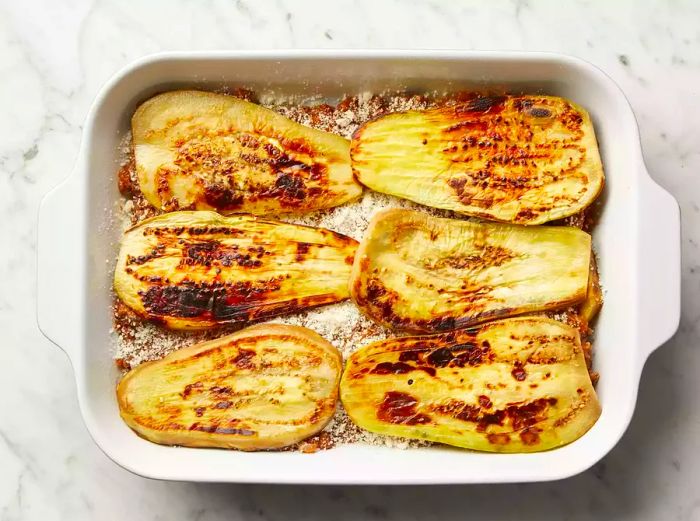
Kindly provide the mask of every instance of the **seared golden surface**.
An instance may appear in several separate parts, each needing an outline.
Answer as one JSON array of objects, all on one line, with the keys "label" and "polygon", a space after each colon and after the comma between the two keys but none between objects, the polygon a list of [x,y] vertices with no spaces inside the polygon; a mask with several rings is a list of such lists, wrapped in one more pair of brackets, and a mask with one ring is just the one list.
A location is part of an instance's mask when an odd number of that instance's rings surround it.
[{"label": "seared golden surface", "polygon": [[226,217],[213,212],[174,212],[147,220],[124,234],[115,272],[114,288],[120,299],[142,316],[174,329],[205,328],[221,324],[264,318],[297,311],[312,306],[340,301],[348,297],[348,281],[357,244],[353,239],[331,231],[267,220],[244,214]]},{"label": "seared golden surface", "polygon": [[141,436],[155,443],[195,447],[215,447],[253,450],[279,448],[296,443],[321,430],[334,414],[337,397],[337,388],[342,366],[340,353],[333,346],[311,330],[295,326],[268,324],[247,328],[229,336],[183,348],[158,361],[144,363],[127,374],[118,385],[117,396],[121,415],[125,422]]},{"label": "seared golden surface", "polygon": [[400,337],[374,343],[352,354],[341,380],[341,400],[351,419],[364,429],[381,434],[428,440],[477,450],[499,452],[530,452],[546,450],[569,443],[583,435],[597,420],[601,410],[586,368],[578,331],[551,318],[521,317],[488,323],[476,328],[430,336]]},{"label": "seared golden surface", "polygon": [[335,206],[358,197],[363,189],[353,178],[349,160],[349,142],[342,137],[303,126],[270,110],[232,96],[198,91],[172,91],[153,97],[139,107],[131,120],[136,170],[141,190],[152,205],[163,210],[215,209],[222,213],[247,212],[260,215],[284,212],[303,212]]},{"label": "seared golden surface", "polygon": [[481,223],[433,217],[421,212],[395,209],[378,213],[371,222],[355,257],[350,284],[351,297],[365,313],[380,323],[395,328],[421,332],[436,332],[468,326],[491,319],[531,312],[562,308],[582,301],[587,293],[591,239],[587,233],[571,227],[532,227],[495,223]]},{"label": "seared golden surface", "polygon": [[492,220],[524,224],[538,224],[572,215],[592,203],[602,189],[604,176],[594,131],[589,115],[584,109],[563,98],[527,95],[522,96],[482,97],[434,109],[389,114],[370,121],[357,130],[352,140],[351,153],[353,170],[361,183],[374,190],[412,200],[422,204]]}]

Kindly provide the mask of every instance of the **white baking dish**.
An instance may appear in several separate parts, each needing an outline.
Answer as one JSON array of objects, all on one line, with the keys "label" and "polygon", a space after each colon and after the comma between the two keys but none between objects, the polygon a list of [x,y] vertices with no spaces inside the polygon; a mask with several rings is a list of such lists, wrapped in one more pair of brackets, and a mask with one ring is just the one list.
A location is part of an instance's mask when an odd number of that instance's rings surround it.
[{"label": "white baking dish", "polygon": [[[272,51],[268,52],[218,52],[163,54],[143,59],[123,70],[105,86],[90,109],[75,170],[69,178],[45,197],[40,210],[38,260],[38,318],[41,331],[67,353],[75,370],[81,413],[94,440],[113,461],[138,474],[156,478],[197,481],[356,484],[482,483],[549,480],[570,476],[592,466],[614,446],[627,427],[633,413],[641,370],[648,355],[676,331],[680,314],[680,215],[676,201],[650,179],[643,162],[636,123],[629,105],[619,88],[601,71],[581,60],[555,54],[531,53],[416,51]],[[595,367],[603,375],[597,388],[603,409],[602,417],[586,435],[568,446],[544,453],[507,455],[478,453],[441,447],[407,450],[351,445],[309,455],[296,452],[256,453],[157,446],[136,436],[119,418],[114,388],[118,375],[110,352],[111,302],[110,289],[119,231],[108,225],[108,212],[119,197],[115,180],[119,140],[129,128],[130,118],[137,104],[156,92],[181,87],[219,88],[223,85],[244,86],[259,91],[318,94],[333,98],[346,93],[397,87],[421,91],[437,88],[461,89],[491,85],[515,91],[547,93],[571,98],[591,111],[606,172],[604,207],[594,238],[606,300],[597,324]]]}]

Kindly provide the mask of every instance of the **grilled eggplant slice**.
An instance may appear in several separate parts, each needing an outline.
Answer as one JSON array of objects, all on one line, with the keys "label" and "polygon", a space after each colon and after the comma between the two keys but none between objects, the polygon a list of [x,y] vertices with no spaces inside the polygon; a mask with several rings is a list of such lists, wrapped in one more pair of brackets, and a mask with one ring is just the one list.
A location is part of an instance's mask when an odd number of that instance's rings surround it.
[{"label": "grilled eggplant slice", "polygon": [[530,452],[546,450],[569,443],[583,435],[599,417],[601,409],[589,377],[577,330],[554,320],[538,317],[519,317],[485,324],[476,328],[428,336],[394,338],[374,343],[352,354],[342,377],[340,389],[342,402],[350,418],[363,429],[382,434],[427,440],[483,451],[502,452]]},{"label": "grilled eggplant slice", "polygon": [[523,224],[538,224],[575,214],[592,203],[601,191],[604,177],[593,127],[589,116],[584,109],[563,98],[547,96],[503,96],[476,98],[453,105],[422,111],[412,111],[389,114],[370,121],[357,130],[351,144],[352,165],[356,176],[362,184],[374,190],[411,200],[426,205],[492,220]]},{"label": "grilled eggplant slice", "polygon": [[603,304],[603,295],[595,257],[592,253],[591,257],[590,270],[588,282],[587,294],[585,299],[581,304],[579,308],[579,315],[587,327],[599,312]]},{"label": "grilled eggplant slice", "polygon": [[399,209],[379,212],[371,222],[356,255],[351,278],[351,295],[358,306],[373,319],[389,327],[419,332],[436,332],[469,326],[487,320],[531,312],[562,308],[580,302],[586,297],[591,243],[591,237],[586,233],[573,227],[529,227],[497,223],[482,223],[432,217],[421,212]]},{"label": "grilled eggplant slice", "polygon": [[304,212],[338,205],[358,197],[363,188],[354,180],[349,160],[349,142],[342,137],[303,126],[263,107],[232,96],[198,91],[172,91],[151,98],[138,108],[132,119],[132,129],[136,170],[141,190],[151,205],[164,210],[214,209],[222,213],[247,212],[259,215],[284,212]]},{"label": "grilled eggplant slice", "polygon": [[332,231],[266,220],[249,215],[222,216],[214,212],[172,212],[144,221],[124,234],[115,272],[114,288],[120,299],[144,318],[151,319],[173,329],[201,329],[223,324],[270,317],[284,313],[289,313],[313,306],[341,301],[348,297],[348,281],[357,244],[355,240]]},{"label": "grilled eggplant slice", "polygon": [[276,324],[265,324],[247,328],[231,335],[180,349],[158,361],[146,362],[127,374],[118,385],[117,394],[121,416],[128,425],[144,438],[159,444],[199,447],[214,447],[253,450],[279,448],[296,443],[320,431],[334,414],[342,362],[338,350],[313,331],[301,327]]}]

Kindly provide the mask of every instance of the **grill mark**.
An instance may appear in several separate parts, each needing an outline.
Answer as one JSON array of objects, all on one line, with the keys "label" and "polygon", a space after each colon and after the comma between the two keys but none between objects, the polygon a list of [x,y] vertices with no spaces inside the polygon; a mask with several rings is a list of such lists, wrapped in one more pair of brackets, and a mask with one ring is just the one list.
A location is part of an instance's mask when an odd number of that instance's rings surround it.
[{"label": "grill mark", "polygon": [[229,396],[233,394],[233,391],[231,387],[225,386],[212,386],[209,390],[211,394],[215,395],[217,397],[225,396]]},{"label": "grill mark", "polygon": [[436,367],[442,368],[446,366],[453,358],[453,354],[449,348],[441,348],[433,351],[427,357],[427,362]]},{"label": "grill mark", "polygon": [[547,118],[552,116],[552,115],[551,111],[545,108],[536,107],[529,110],[529,114],[534,117],[541,118]]},{"label": "grill mark", "polygon": [[[209,206],[221,211],[238,211],[245,205],[260,200],[275,200],[280,206],[294,208],[313,207],[315,202],[308,199],[322,199],[329,194],[328,168],[323,158],[312,145],[300,139],[287,139],[282,136],[275,136],[282,149],[272,143],[263,135],[237,132],[235,128],[214,132],[199,126],[191,132],[198,138],[179,141],[174,162],[178,168],[175,174],[194,177],[203,188],[202,197]],[[164,176],[163,186],[159,188],[163,201],[171,197],[167,176]],[[255,180],[271,175],[275,180],[267,184],[259,184]],[[181,207],[179,201],[173,201],[173,210]],[[241,180],[246,185],[239,189]],[[231,147],[241,147],[237,151]]]},{"label": "grill mark", "polygon": [[237,356],[232,359],[231,363],[241,369],[251,369],[256,366],[251,362],[257,353],[253,350],[243,349],[239,349]]},{"label": "grill mark", "polygon": [[260,192],[259,196],[263,198],[273,198],[278,199],[283,206],[296,206],[299,202],[304,200],[307,196],[307,188],[302,179],[299,175],[285,173],[278,176],[273,187]]},{"label": "grill mark", "polygon": [[509,434],[505,433],[487,433],[487,439],[491,444],[498,445],[507,445],[511,440]]},{"label": "grill mark", "polygon": [[143,228],[142,234],[145,236],[155,235],[153,236],[180,236],[185,234],[193,236],[210,235],[222,235],[241,236],[250,233],[245,230],[232,226],[199,225],[195,226],[147,226]]},{"label": "grill mark", "polygon": [[486,345],[480,348],[471,342],[466,342],[451,346],[443,347],[437,349],[433,351],[427,356],[426,361],[434,367],[443,368],[448,366],[461,368],[467,366],[475,367],[493,361],[495,354],[491,351],[490,346]]},{"label": "grill mark", "polygon": [[506,96],[479,96],[464,103],[456,106],[455,111],[459,115],[480,113],[497,114],[503,111],[507,99]]},{"label": "grill mark", "polygon": [[530,446],[538,444],[540,442],[540,438],[539,434],[542,430],[535,426],[531,426],[526,428],[519,433],[520,438],[524,445]]},{"label": "grill mark", "polygon": [[485,395],[479,395],[478,400],[480,407],[487,409],[492,407],[492,403],[489,397]]},{"label": "grill mark", "polygon": [[239,428],[221,427],[217,424],[207,425],[202,425],[198,422],[194,422],[189,428],[190,431],[196,431],[215,434],[237,435],[246,436],[253,436],[257,434],[254,430],[243,428]]},{"label": "grill mark", "polygon": [[420,354],[429,351],[426,349],[412,349],[414,350],[402,351],[399,356],[399,362],[417,361],[421,360],[420,359]]},{"label": "grill mark", "polygon": [[294,298],[276,303],[272,295],[281,288],[273,286],[269,291],[250,282],[237,282],[217,287],[193,287],[171,286],[152,286],[147,290],[138,293],[144,305],[145,317],[150,320],[161,320],[166,317],[176,317],[221,324],[250,320],[268,318],[284,313],[291,313],[307,308],[341,300],[337,295],[330,293]]},{"label": "grill mark", "polygon": [[393,424],[412,425],[423,425],[431,422],[431,418],[425,414],[417,412],[417,406],[418,402],[416,398],[406,393],[391,391],[385,393],[384,398],[377,410],[377,418],[382,421]]},{"label": "grill mark", "polygon": [[261,246],[242,248],[237,245],[224,245],[215,240],[207,240],[209,241],[187,242],[181,245],[182,253],[182,257],[178,267],[191,266],[203,266],[207,267],[216,266],[230,267],[234,265],[244,268],[260,268],[263,264],[262,258],[266,255],[271,255],[271,252],[266,250]]},{"label": "grill mark", "polygon": [[[215,354],[220,354],[222,350],[221,346],[217,346],[203,351],[201,351],[190,356],[189,359],[209,358],[213,358]],[[173,363],[178,364],[186,362],[186,358],[185,360],[181,360]]]},{"label": "grill mark", "polygon": [[[145,309],[149,315],[158,316],[168,316],[188,318],[200,317],[218,320],[233,320],[245,317],[257,308],[262,307],[274,292],[280,291],[281,285],[279,278],[257,281],[242,281],[226,284],[204,284],[151,286],[145,291],[139,293]],[[291,307],[293,303],[285,303]]]},{"label": "grill mark", "polygon": [[240,209],[245,199],[243,194],[239,193],[232,188],[221,184],[213,183],[206,183],[204,186],[204,192],[203,194],[205,202],[210,206],[221,211],[230,211]]},{"label": "grill mark", "polygon": [[[500,266],[516,257],[515,253],[511,250],[500,246],[486,245],[481,245],[479,251],[466,255],[454,255],[447,257],[441,258],[434,262],[426,261],[426,268],[431,269],[439,269],[447,267],[463,270],[474,270]],[[480,247],[478,245],[474,245],[475,250]]]},{"label": "grill mark", "polygon": [[312,244],[304,242],[298,242],[296,245],[296,261],[300,262],[304,260],[311,248]]},{"label": "grill mark", "polygon": [[390,362],[382,362],[376,365],[371,374],[383,375],[392,374],[405,374],[414,371],[425,371],[429,376],[433,377],[436,375],[436,371],[433,367],[419,366],[413,366],[404,362],[399,361],[394,363]]},{"label": "grill mark", "polygon": [[202,388],[202,383],[200,382],[194,382],[196,383],[188,384],[185,386],[181,395],[183,399],[187,399],[194,389],[198,389],[197,390]]},{"label": "grill mark", "polygon": [[152,260],[163,256],[165,251],[166,245],[159,243],[152,248],[151,251],[145,254],[137,256],[127,255],[126,258],[126,266],[138,265],[142,265]]},{"label": "grill mark", "polygon": [[516,380],[521,382],[525,380],[527,376],[527,374],[523,367],[523,363],[516,361],[513,368],[511,372],[512,377]]},{"label": "grill mark", "polygon": [[[440,414],[453,417],[465,422],[475,423],[477,432],[485,432],[490,426],[495,425],[503,427],[508,422],[514,431],[520,431],[546,419],[546,412],[549,407],[556,405],[558,399],[552,398],[541,398],[522,404],[516,403],[507,405],[505,408],[492,411],[486,411],[487,407],[479,405],[473,405],[457,400],[451,400],[447,403],[433,406],[432,410]],[[526,437],[530,436],[529,432]]]},{"label": "grill mark", "polygon": [[[482,132],[486,132],[488,128],[488,124],[486,121],[474,120],[470,120],[466,121],[462,121],[452,125],[446,128],[444,132],[447,133],[451,133],[457,131],[469,131],[474,130]],[[426,144],[428,140],[423,140],[426,142],[422,144]]]}]

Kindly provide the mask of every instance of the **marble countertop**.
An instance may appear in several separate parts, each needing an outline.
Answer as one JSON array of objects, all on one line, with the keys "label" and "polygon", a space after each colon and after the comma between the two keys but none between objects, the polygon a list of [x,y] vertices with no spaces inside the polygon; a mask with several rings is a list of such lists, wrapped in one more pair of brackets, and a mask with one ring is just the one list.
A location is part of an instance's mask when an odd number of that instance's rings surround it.
[{"label": "marble countertop", "polygon": [[[144,2],[73,0],[69,2],[0,2],[0,236],[4,242],[0,252],[0,363],[5,369],[0,385],[0,520],[183,519],[203,520],[236,519],[445,519],[700,520],[700,493],[695,466],[700,464],[700,350],[700,206],[700,4],[692,0],[569,2],[518,0],[512,2],[363,0],[321,1],[204,1],[164,0]],[[639,120],[645,159],[652,176],[677,197],[683,211],[683,311],[679,333],[649,359],[642,378],[638,407],[628,432],[608,457],[587,472],[565,481],[541,484],[456,487],[326,487],[209,485],[150,481],[130,474],[107,459],[89,438],[78,411],[73,374],[67,358],[39,333],[35,320],[36,214],[41,196],[70,172],[78,150],[84,116],[99,87],[119,68],[142,55],[161,50],[271,48],[291,47],[444,48],[557,51],[580,56],[603,68],[625,91]]]}]

